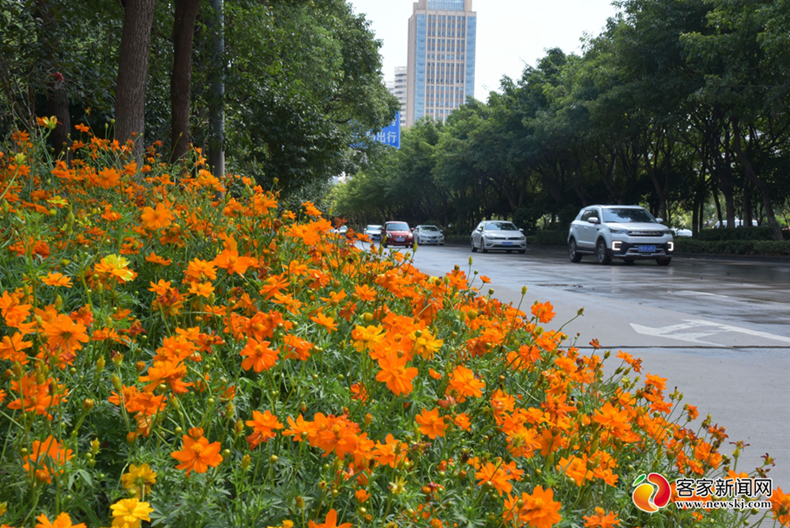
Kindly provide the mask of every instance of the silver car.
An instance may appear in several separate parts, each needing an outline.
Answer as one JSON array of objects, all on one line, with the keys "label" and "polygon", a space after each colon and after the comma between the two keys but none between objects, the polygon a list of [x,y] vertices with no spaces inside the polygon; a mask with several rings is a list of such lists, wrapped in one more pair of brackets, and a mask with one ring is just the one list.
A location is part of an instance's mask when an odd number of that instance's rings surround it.
[{"label": "silver car", "polygon": [[367,225],[363,233],[368,236],[372,240],[380,240],[382,232],[383,226],[381,225]]},{"label": "silver car", "polygon": [[674,238],[671,230],[662,224],[663,220],[652,216],[647,210],[640,206],[594,205],[582,209],[570,226],[568,238],[568,254],[571,262],[581,262],[583,255],[593,255],[600,264],[610,264],[613,258],[621,259],[628,264],[632,264],[639,259],[654,259],[660,265],[664,266],[670,263],[674,245]]},{"label": "silver car", "polygon": [[481,221],[471,235],[471,252],[477,252],[479,248],[485,254],[490,250],[505,250],[508,254],[515,250],[522,254],[526,252],[526,238],[522,230],[516,227],[512,222],[496,220]]},{"label": "silver car", "polygon": [[444,235],[440,229],[433,225],[419,225],[413,230],[415,242],[419,245],[435,244],[436,245],[444,245],[445,241]]}]

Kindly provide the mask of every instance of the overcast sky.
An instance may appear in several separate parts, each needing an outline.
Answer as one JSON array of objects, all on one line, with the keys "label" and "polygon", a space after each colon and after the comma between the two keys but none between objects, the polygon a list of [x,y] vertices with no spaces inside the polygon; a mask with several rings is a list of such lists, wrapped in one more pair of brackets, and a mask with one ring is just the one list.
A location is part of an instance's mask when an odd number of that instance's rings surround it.
[{"label": "overcast sky", "polygon": [[[477,24],[475,98],[485,101],[490,90],[498,90],[503,75],[518,79],[526,65],[534,66],[548,48],[558,47],[569,53],[580,53],[580,40],[585,33],[595,36],[601,32],[608,18],[618,12],[609,0],[473,0],[473,8],[477,13]],[[408,20],[413,11],[413,0],[349,0],[358,13],[365,13],[378,40],[382,40],[383,72],[386,81],[394,79],[394,67],[407,65]]]}]

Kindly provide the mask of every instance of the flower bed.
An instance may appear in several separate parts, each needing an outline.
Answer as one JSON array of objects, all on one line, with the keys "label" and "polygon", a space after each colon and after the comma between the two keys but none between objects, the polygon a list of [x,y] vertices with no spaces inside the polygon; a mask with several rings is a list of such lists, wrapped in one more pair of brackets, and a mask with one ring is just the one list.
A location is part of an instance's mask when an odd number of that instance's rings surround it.
[{"label": "flower bed", "polygon": [[767,468],[745,473],[736,466],[742,443],[729,455],[720,451],[727,437],[722,426],[695,421],[699,412],[676,391],[668,394],[663,377],[641,371],[641,361],[619,351],[613,376],[605,376],[602,364],[610,352],[582,355],[567,334],[546,328],[554,314],[548,302],[526,307],[507,306],[476,291],[482,279],[457,267],[442,277],[429,277],[411,265],[410,254],[358,250],[359,234],[332,235],[330,223],[309,202],[299,211],[281,210],[276,196],[243,177],[213,178],[197,151],[185,165],[167,166],[150,149],[144,165],[135,164],[128,148],[93,136],[80,126],[71,165],[49,160],[43,140],[51,123],[42,121],[42,130],[16,134],[0,157],[0,268],[0,340],[0,522],[7,526],[233,526],[240,527],[455,526],[735,526],[744,519],[778,518],[788,524],[790,499],[778,489],[772,489],[772,510],[685,509],[669,504],[669,488],[650,499],[654,473],[672,482],[672,499],[681,496],[674,483],[679,478],[751,483]]}]

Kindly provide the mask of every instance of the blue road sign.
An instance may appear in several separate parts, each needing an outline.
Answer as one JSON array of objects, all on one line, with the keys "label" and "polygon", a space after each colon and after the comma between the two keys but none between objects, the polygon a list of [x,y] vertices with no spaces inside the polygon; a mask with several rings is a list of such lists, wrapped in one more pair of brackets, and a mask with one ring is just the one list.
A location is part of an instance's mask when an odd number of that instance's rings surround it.
[{"label": "blue road sign", "polygon": [[377,141],[400,150],[400,112],[397,112],[395,119],[390,125],[384,128],[376,134],[370,133],[371,137]]}]

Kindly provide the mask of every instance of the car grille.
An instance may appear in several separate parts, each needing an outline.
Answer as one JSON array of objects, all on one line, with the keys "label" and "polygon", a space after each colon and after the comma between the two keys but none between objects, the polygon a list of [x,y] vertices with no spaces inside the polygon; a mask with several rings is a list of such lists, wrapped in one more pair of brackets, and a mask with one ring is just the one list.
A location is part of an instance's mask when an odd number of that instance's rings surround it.
[{"label": "car grille", "polygon": [[628,231],[628,235],[631,236],[657,237],[663,236],[663,233],[659,231],[638,231],[634,230],[632,231]]}]

